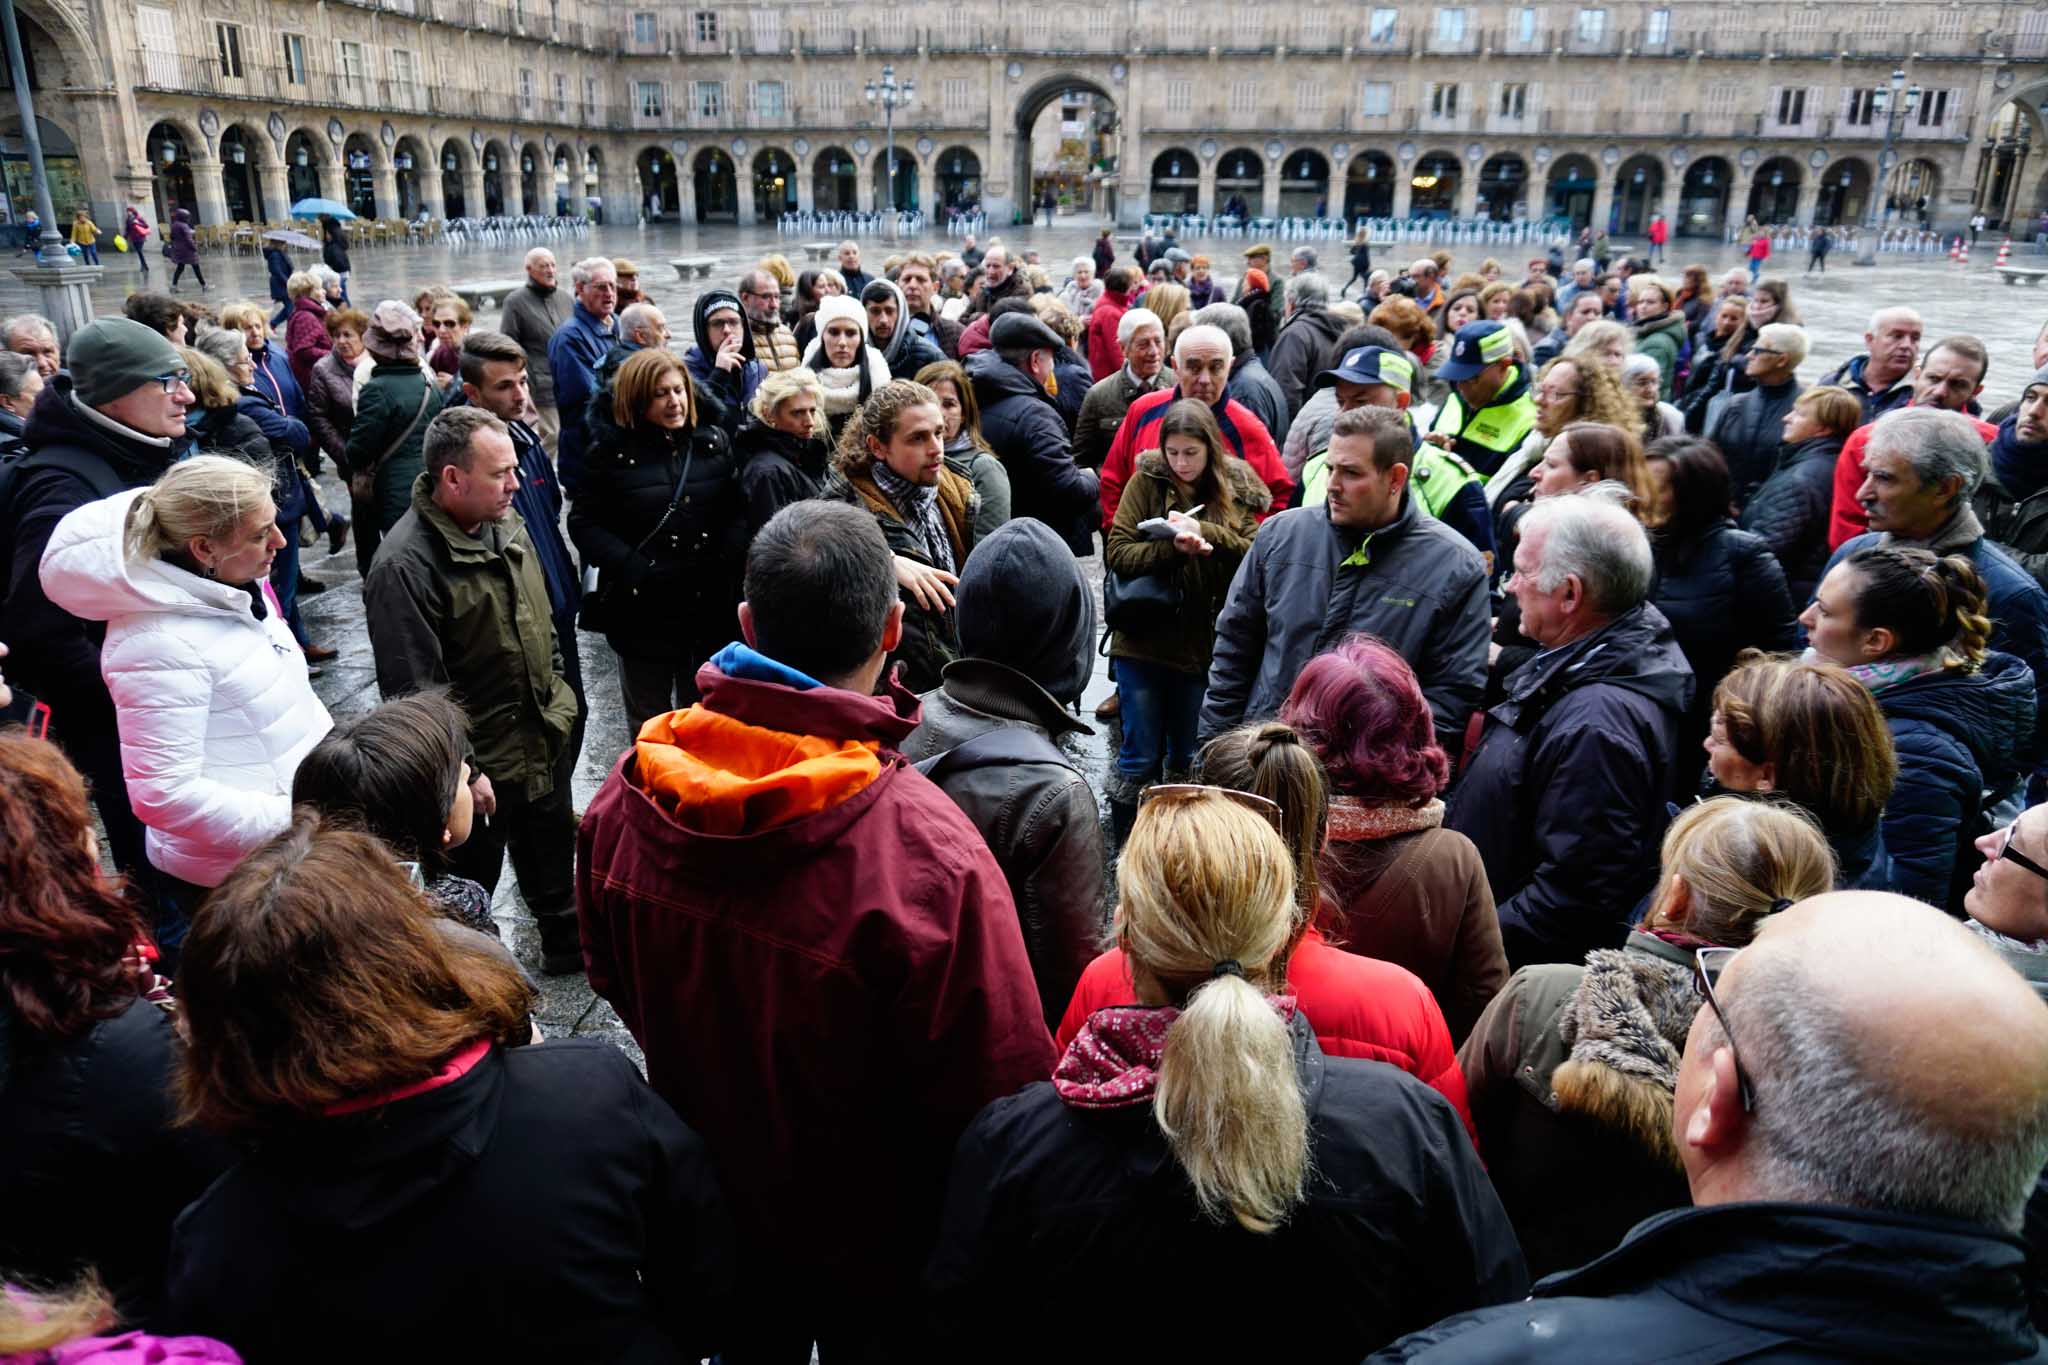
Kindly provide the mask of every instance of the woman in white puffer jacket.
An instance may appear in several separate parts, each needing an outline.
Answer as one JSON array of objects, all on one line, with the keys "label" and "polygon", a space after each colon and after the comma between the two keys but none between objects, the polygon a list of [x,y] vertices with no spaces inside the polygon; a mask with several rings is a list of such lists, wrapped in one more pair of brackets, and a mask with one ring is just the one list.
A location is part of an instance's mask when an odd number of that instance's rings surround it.
[{"label": "woman in white puffer jacket", "polygon": [[76,508],[59,522],[41,559],[40,579],[51,601],[79,618],[107,622],[100,667],[114,699],[129,802],[147,829],[147,857],[160,874],[159,947],[175,948],[191,910],[246,854],[288,826],[293,775],[302,757],[330,730],[332,719],[311,688],[306,660],[282,618],[267,578],[282,539],[275,525],[271,472],[225,456],[202,455],[174,465],[153,485]]}]

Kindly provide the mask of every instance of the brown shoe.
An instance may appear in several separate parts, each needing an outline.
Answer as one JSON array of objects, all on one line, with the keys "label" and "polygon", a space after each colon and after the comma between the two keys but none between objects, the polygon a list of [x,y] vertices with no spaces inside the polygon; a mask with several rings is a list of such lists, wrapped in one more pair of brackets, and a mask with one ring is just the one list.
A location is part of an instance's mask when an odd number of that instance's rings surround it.
[{"label": "brown shoe", "polygon": [[1114,691],[1094,708],[1094,716],[1099,720],[1106,720],[1116,717],[1120,711],[1120,704],[1119,695]]},{"label": "brown shoe", "polygon": [[303,652],[309,663],[322,663],[338,657],[339,650],[331,647],[310,644],[304,647]]}]

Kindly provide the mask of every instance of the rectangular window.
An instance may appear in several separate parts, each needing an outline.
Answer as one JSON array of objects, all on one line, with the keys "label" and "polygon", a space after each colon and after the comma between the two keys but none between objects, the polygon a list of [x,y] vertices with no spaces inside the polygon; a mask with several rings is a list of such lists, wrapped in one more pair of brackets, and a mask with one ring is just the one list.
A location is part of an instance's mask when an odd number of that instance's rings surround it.
[{"label": "rectangular window", "polygon": [[1372,9],[1369,17],[1368,32],[1368,42],[1375,45],[1388,45],[1395,41],[1397,31],[1399,11],[1391,6]]},{"label": "rectangular window", "polygon": [[1580,9],[1577,13],[1574,32],[1578,43],[1587,46],[1598,46],[1605,41],[1608,15],[1605,9]]},{"label": "rectangular window", "polygon": [[1185,79],[1168,79],[1165,88],[1165,107],[1169,112],[1184,113],[1192,109],[1192,81]]},{"label": "rectangular window", "polygon": [[695,83],[694,106],[698,117],[702,119],[715,120],[723,117],[724,105],[723,83],[715,81],[700,81]]},{"label": "rectangular window", "polygon": [[1779,94],[1776,122],[1781,126],[1798,126],[1805,122],[1806,92],[1804,87],[1782,89]]},{"label": "rectangular window", "polygon": [[1525,82],[1503,83],[1500,88],[1499,111],[1500,116],[1507,119],[1520,120],[1526,116],[1528,86]]},{"label": "rectangular window", "polygon": [[1178,47],[1190,46],[1198,42],[1200,30],[1198,14],[1192,6],[1183,4],[1177,6],[1169,12],[1169,42]]},{"label": "rectangular window", "polygon": [[1306,10],[1301,14],[1299,22],[1299,41],[1304,49],[1319,50],[1327,46],[1329,39],[1329,12],[1325,9],[1319,7]]},{"label": "rectangular window", "polygon": [[1666,9],[1654,9],[1649,12],[1645,30],[1645,42],[1648,47],[1657,48],[1665,46],[1669,42],[1670,30],[1670,11]]},{"label": "rectangular window", "polygon": [[1917,122],[1924,127],[1939,127],[1947,122],[1950,104],[1950,90],[1944,89],[1923,92],[1917,111]]},{"label": "rectangular window", "polygon": [[843,111],[845,82],[838,80],[820,80],[815,85],[816,100],[821,112],[837,117]]},{"label": "rectangular window", "polygon": [[1233,21],[1233,37],[1236,46],[1242,49],[1253,49],[1262,46],[1264,37],[1264,19],[1262,11],[1254,7],[1238,9]]},{"label": "rectangular window", "polygon": [[824,51],[841,51],[848,46],[846,39],[847,34],[844,12],[837,9],[826,9],[817,16],[815,28],[817,46]]},{"label": "rectangular window", "polygon": [[389,55],[389,67],[392,81],[399,94],[400,101],[408,105],[412,103],[412,89],[417,79],[416,66],[413,52],[403,49],[392,49]]},{"label": "rectangular window", "polygon": [[1462,8],[1444,8],[1437,11],[1435,35],[1438,43],[1448,45],[1462,43],[1465,37],[1467,22],[1467,11]]},{"label": "rectangular window", "polygon": [[1630,99],[1632,108],[1638,113],[1655,113],[1663,111],[1667,81],[1662,76],[1637,76],[1630,81]]},{"label": "rectangular window", "polygon": [[565,73],[553,73],[552,82],[552,97],[557,105],[566,105],[568,98],[568,79]]},{"label": "rectangular window", "polygon": [[1295,83],[1295,108],[1297,115],[1319,117],[1323,112],[1326,99],[1325,88],[1322,82],[1313,80],[1302,80]]},{"label": "rectangular window", "polygon": [[534,100],[534,71],[529,68],[523,68],[518,71],[517,78],[518,97],[523,110],[531,114]]},{"label": "rectangular window", "polygon": [[1569,85],[1567,93],[1569,107],[1575,111],[1588,111],[1597,107],[1599,87],[1597,82],[1579,81]]},{"label": "rectangular window", "polygon": [[759,53],[776,53],[782,50],[783,44],[781,11],[773,9],[757,9],[750,12],[750,20],[754,49]]},{"label": "rectangular window", "polygon": [[1884,37],[1890,35],[1892,14],[1888,7],[1881,5],[1867,8],[1861,17],[1861,31],[1867,37]]},{"label": "rectangular window", "polygon": [[1361,83],[1359,93],[1361,117],[1370,118],[1385,117],[1391,115],[1391,99],[1392,83],[1382,81],[1368,81]]},{"label": "rectangular window", "polygon": [[639,115],[644,119],[660,119],[663,114],[662,84],[657,81],[641,81],[637,83],[637,94],[636,98]]},{"label": "rectangular window", "polygon": [[2019,19],[2014,47],[2014,56],[2038,56],[2048,49],[2048,9],[2036,8],[2025,14]]},{"label": "rectangular window", "polygon": [[1888,96],[1874,89],[1852,89],[1847,92],[1848,98],[1843,116],[1845,123],[1854,126],[1868,127],[1875,122],[1878,112],[1878,107]]},{"label": "rectangular window", "polygon": [[583,85],[583,104],[586,117],[595,117],[598,106],[598,83],[596,77],[585,77]]},{"label": "rectangular window", "polygon": [[786,117],[786,97],[784,83],[777,81],[766,81],[755,84],[755,107],[757,115],[764,121],[779,123]]},{"label": "rectangular window", "polygon": [[971,86],[969,80],[962,78],[947,78],[941,82],[942,103],[945,108],[958,110],[967,108],[971,101]]},{"label": "rectangular window", "polygon": [[693,27],[696,40],[701,46],[719,43],[719,27],[718,16],[715,11],[695,11],[693,18]]},{"label": "rectangular window", "polygon": [[1088,26],[1091,49],[1102,50],[1114,45],[1117,33],[1116,14],[1107,6],[1097,6],[1088,10]]},{"label": "rectangular window", "polygon": [[223,77],[239,79],[244,75],[243,68],[240,26],[222,23],[215,26],[221,73]]},{"label": "rectangular window", "polygon": [[652,48],[658,44],[658,23],[657,14],[650,12],[637,12],[632,15],[632,28],[633,40],[636,46]]},{"label": "rectangular window", "polygon": [[974,31],[971,12],[950,7],[946,12],[943,26],[945,46],[953,50],[963,50],[973,45]]},{"label": "rectangular window", "polygon": [[1931,34],[1938,39],[1953,40],[1962,38],[1964,25],[1964,13],[1960,8],[1940,10],[1933,18],[1930,27]]},{"label": "rectangular window", "polygon": [[1430,98],[1430,112],[1433,117],[1447,119],[1456,118],[1458,110],[1459,85],[1452,83],[1439,83],[1431,85]]},{"label": "rectangular window", "polygon": [[1531,45],[1537,40],[1538,30],[1538,11],[1532,7],[1521,7],[1514,11],[1511,31],[1516,45]]},{"label": "rectangular window", "polygon": [[365,76],[365,64],[363,44],[353,41],[341,41],[338,45],[341,78],[346,86],[359,91],[363,84]]},{"label": "rectangular window", "polygon": [[1249,114],[1258,110],[1260,82],[1254,80],[1238,80],[1231,83],[1229,98],[1229,110],[1234,114]]},{"label": "rectangular window", "polygon": [[881,13],[879,27],[879,45],[885,50],[898,50],[907,45],[907,22],[905,13],[900,9],[889,9]]},{"label": "rectangular window", "polygon": [[1735,113],[1741,105],[1743,93],[1741,85],[1735,82],[1724,81],[1711,84],[1706,91],[1706,113],[1712,116],[1727,116]]},{"label": "rectangular window", "polygon": [[304,86],[307,82],[307,64],[305,38],[302,34],[286,33],[281,36],[284,76],[287,84]]},{"label": "rectangular window", "polygon": [[1810,39],[1818,35],[1822,13],[1815,7],[1802,7],[1791,11],[1788,23],[1789,32],[1795,37],[1803,39]]}]

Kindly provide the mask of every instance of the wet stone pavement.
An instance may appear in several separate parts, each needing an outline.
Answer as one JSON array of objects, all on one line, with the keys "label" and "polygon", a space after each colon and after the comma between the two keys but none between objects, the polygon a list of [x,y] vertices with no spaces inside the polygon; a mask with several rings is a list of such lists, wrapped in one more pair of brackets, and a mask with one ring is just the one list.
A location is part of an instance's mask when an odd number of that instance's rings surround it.
[{"label": "wet stone pavement", "polygon": [[[1996,242],[1986,238],[1969,268],[1938,260],[1884,257],[1875,269],[1858,269],[1838,252],[1826,276],[1802,277],[1804,258],[1787,252],[1765,273],[1791,279],[1795,304],[1814,337],[1813,353],[1800,372],[1809,383],[1858,350],[1869,313],[1882,304],[1911,302],[1925,317],[1927,339],[1964,331],[1983,338],[1994,358],[1984,399],[1987,409],[2016,397],[2028,373],[2031,343],[2048,313],[2048,293],[2006,287],[1990,270]],[[781,251],[803,269],[802,241],[764,229],[607,226],[549,241],[564,269],[583,255],[627,256],[641,265],[641,285],[667,315],[679,349],[688,344],[690,304],[703,288],[733,286],[740,272],[768,251]],[[311,637],[340,651],[315,677],[314,688],[338,720],[361,713],[379,701],[353,551],[327,556],[324,544],[306,552],[303,572],[327,585],[327,592],[303,600]],[[428,284],[517,279],[529,240],[460,246],[356,249],[350,295],[360,304],[411,295]],[[539,977],[537,939],[508,865],[497,893],[496,912],[507,942],[541,983],[540,1023],[549,1036],[576,1035],[609,1038],[640,1062],[639,1051],[617,1017],[580,976]],[[616,662],[602,638],[585,634],[579,639],[591,712],[575,781],[576,806],[585,806],[629,741],[619,702]],[[178,291],[215,305],[268,293],[261,257],[214,257],[204,260],[211,287]],[[1010,246],[1037,248],[1056,281],[1095,238],[1097,226],[1086,223],[1001,232]],[[101,312],[118,312],[123,298],[141,283],[133,258],[108,252],[105,276],[93,295]],[[1115,734],[1098,723],[1095,736],[1068,741],[1099,790]],[[1719,271],[1741,263],[1733,247],[1682,242],[1672,248],[1675,263],[1702,261]],[[1243,242],[1196,240],[1186,244],[1215,258],[1218,275],[1235,275]],[[10,276],[0,274],[0,315],[35,307],[33,294]],[[679,280],[667,261],[678,256],[710,256],[717,262],[708,279]],[[1343,243],[1317,243],[1326,270],[1340,283],[1350,274]],[[1085,715],[1111,688],[1101,659],[1082,705]],[[873,273],[894,246],[863,238],[864,264]],[[329,470],[321,479],[329,506],[344,506],[347,498]],[[1531,252],[1510,248],[1496,253],[1512,275]],[[1476,266],[1487,252],[1467,246],[1454,267]],[[957,244],[933,234],[917,243],[926,251]],[[1082,561],[1099,594],[1100,556]],[[169,278],[156,257],[152,284],[160,288]],[[493,326],[496,313],[486,310],[477,325]],[[1403,247],[1395,263],[1423,249]],[[2033,246],[2015,248],[2036,264]]]}]

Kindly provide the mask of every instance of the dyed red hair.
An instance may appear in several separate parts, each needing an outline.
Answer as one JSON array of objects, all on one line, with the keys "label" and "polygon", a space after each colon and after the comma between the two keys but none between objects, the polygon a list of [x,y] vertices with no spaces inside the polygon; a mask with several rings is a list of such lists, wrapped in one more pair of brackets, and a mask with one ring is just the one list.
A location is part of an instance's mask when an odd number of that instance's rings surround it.
[{"label": "dyed red hair", "polygon": [[139,994],[139,981],[121,962],[147,933],[117,880],[103,877],[91,852],[92,825],[84,781],[58,748],[17,730],[0,733],[0,984],[17,1016],[35,1033],[51,1040],[75,1038],[96,1021],[121,1014]]},{"label": "dyed red hair", "polygon": [[1401,655],[1374,636],[1356,635],[1309,662],[1302,670],[1279,714],[1321,759],[1335,794],[1368,803],[1397,803],[1420,806],[1437,796],[1449,778],[1449,758],[1435,740],[1433,717],[1413,672]]}]

